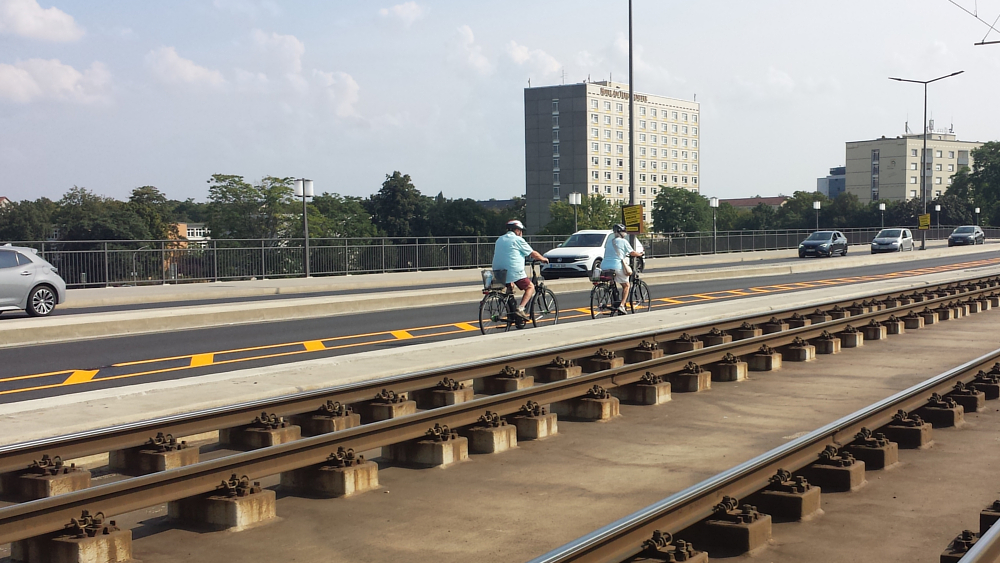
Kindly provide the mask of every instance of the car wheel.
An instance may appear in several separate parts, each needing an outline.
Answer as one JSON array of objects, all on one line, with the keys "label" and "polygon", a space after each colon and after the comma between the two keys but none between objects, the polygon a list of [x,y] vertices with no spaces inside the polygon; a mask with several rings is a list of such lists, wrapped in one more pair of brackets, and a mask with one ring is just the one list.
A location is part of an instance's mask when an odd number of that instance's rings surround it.
[{"label": "car wheel", "polygon": [[841,256],[846,257],[848,253],[848,249],[846,248],[843,249]]},{"label": "car wheel", "polygon": [[592,268],[591,267],[592,270],[600,268],[600,267],[602,263],[602,258],[599,258],[594,261]]},{"label": "car wheel", "polygon": [[28,297],[26,311],[29,316],[36,317],[41,317],[50,315],[55,307],[57,299],[53,289],[47,286],[38,286],[31,291]]}]

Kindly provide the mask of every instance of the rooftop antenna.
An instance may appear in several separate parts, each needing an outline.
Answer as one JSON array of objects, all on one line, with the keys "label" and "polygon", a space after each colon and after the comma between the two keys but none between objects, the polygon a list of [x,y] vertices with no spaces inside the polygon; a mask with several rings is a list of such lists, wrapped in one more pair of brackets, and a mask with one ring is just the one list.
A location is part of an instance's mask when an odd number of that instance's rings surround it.
[{"label": "rooftop antenna", "polygon": [[564,68],[563,68],[561,73],[562,77],[562,84],[565,85],[565,81],[566,73]]},{"label": "rooftop antenna", "polygon": [[531,85],[530,76],[528,79],[528,86],[530,89]]},{"label": "rooftop antenna", "polygon": [[695,103],[697,100],[697,95],[695,92],[693,100]]}]

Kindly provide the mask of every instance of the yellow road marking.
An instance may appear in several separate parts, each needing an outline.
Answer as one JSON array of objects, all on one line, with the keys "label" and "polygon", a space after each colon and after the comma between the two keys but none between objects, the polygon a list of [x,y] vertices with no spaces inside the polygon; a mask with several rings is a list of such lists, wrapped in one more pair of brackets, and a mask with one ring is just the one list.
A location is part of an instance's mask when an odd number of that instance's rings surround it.
[{"label": "yellow road marking", "polygon": [[[317,351],[343,349],[394,342],[405,339],[424,338],[477,331],[477,320],[453,323],[393,331],[386,331],[342,336],[299,342],[275,344],[202,354],[186,355],[113,364],[117,367],[187,359],[187,365],[183,365],[105,377],[99,380],[120,379],[187,369],[198,366],[227,364],[308,353]],[[842,284],[904,276],[913,276],[999,263],[1000,259],[984,259],[982,260],[866,276],[855,276],[737,289],[653,299],[655,307],[692,304],[709,300],[785,291],[800,287],[810,287]],[[0,382],[39,378],[64,374],[70,374],[63,383],[0,391],[0,395],[52,388],[66,385],[91,382],[101,370],[61,370],[46,373],[0,378]],[[215,362],[214,357],[219,354],[265,350],[302,344],[303,350],[252,356]],[[324,343],[363,338],[374,336],[391,336],[391,338],[358,342],[327,347]],[[584,318],[590,315],[589,307],[566,310],[581,313],[577,315],[562,314],[561,320]],[[415,331],[453,327],[457,330],[418,335],[411,334]]]},{"label": "yellow road marking", "polygon": [[214,353],[205,353],[191,356],[190,365],[188,366],[192,368],[196,367],[200,367],[214,364]]},{"label": "yellow road marking", "polygon": [[84,383],[91,381],[97,374],[100,370],[75,370],[61,385],[68,385]]},{"label": "yellow road marking", "polygon": [[314,340],[310,341],[303,342],[305,350],[310,352],[321,351],[326,350],[326,347],[322,341],[318,340]]}]

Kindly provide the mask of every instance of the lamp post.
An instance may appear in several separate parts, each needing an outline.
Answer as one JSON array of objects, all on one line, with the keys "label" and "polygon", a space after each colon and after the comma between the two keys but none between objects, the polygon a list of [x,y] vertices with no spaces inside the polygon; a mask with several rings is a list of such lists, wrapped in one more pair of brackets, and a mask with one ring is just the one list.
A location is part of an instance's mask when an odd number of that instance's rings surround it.
[{"label": "lamp post", "polygon": [[709,199],[710,206],[713,212],[713,254],[717,253],[717,224],[716,220],[717,214],[717,209],[719,206],[719,200],[716,196]]},{"label": "lamp post", "polygon": [[[927,119],[927,84],[963,73],[965,71],[958,71],[948,75],[942,76],[931,80],[923,81],[889,77],[891,80],[923,84],[924,88],[924,104],[923,127],[923,147],[920,160],[921,176],[920,174],[921,195],[923,206],[923,213],[927,213],[928,188],[926,184],[926,175],[929,164],[927,161],[927,138],[928,134]],[[921,250],[926,250],[926,231],[922,230]]]},{"label": "lamp post", "polygon": [[[635,95],[633,69],[633,40],[632,17],[632,0],[628,1],[628,57],[629,79],[629,117],[628,121],[629,131],[629,205],[636,205],[636,196],[634,176],[635,164],[634,136],[635,132],[634,119],[634,103]],[[630,233],[630,244],[634,249],[636,246],[636,237],[635,233]]]},{"label": "lamp post", "polygon": [[975,208],[976,222],[977,227],[979,224],[979,220],[980,208],[978,207]]},{"label": "lamp post", "polygon": [[305,277],[310,277],[309,234],[308,230],[307,207],[307,198],[314,197],[314,186],[312,180],[301,178],[294,181],[294,189],[295,197],[302,197],[304,240],[304,267]]},{"label": "lamp post", "polygon": [[578,220],[577,211],[578,207],[581,203],[582,198],[580,193],[576,192],[573,192],[568,195],[568,202],[573,206],[574,212],[574,232],[578,231]]},{"label": "lamp post", "polygon": [[886,207],[885,203],[879,203],[879,207],[881,214],[881,228],[885,229],[884,228],[884,212],[886,208]]},{"label": "lamp post", "polygon": [[936,218],[937,230],[936,235],[939,239],[940,237],[940,219],[941,205],[937,204],[936,206],[935,204],[935,211],[937,216]]},{"label": "lamp post", "polygon": [[816,212],[816,229],[818,232],[819,228],[819,217],[821,206],[821,202],[819,201],[814,201],[813,203],[813,207]]}]

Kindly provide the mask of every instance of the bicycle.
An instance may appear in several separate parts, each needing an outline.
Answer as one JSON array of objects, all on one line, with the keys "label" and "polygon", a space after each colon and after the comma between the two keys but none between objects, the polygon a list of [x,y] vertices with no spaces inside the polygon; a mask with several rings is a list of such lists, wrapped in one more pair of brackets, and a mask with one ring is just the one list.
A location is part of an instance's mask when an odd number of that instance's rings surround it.
[{"label": "bicycle", "polygon": [[[484,271],[484,295],[479,308],[479,323],[482,334],[509,331],[512,325],[519,329],[524,328],[529,320],[533,327],[550,320],[553,325],[558,323],[559,309],[555,294],[544,285],[544,278],[540,281],[536,267],[537,263],[533,261],[530,265],[532,271],[531,282],[535,289],[535,294],[530,301],[528,310],[529,318],[525,319],[516,314],[519,302],[515,296],[513,284],[505,284],[496,280],[506,280],[506,270]],[[486,272],[491,272],[490,282],[486,282]]]},{"label": "bicycle", "polygon": [[[591,277],[594,286],[591,292],[590,309],[592,318],[620,316],[619,308],[621,301],[619,285],[615,282],[613,270],[600,270],[598,274],[593,274],[599,270],[593,270]],[[632,265],[632,273],[629,277],[631,286],[627,306],[631,313],[648,312],[651,307],[651,299],[648,285],[640,279],[638,268]],[[632,263],[636,262],[633,257]]]}]

